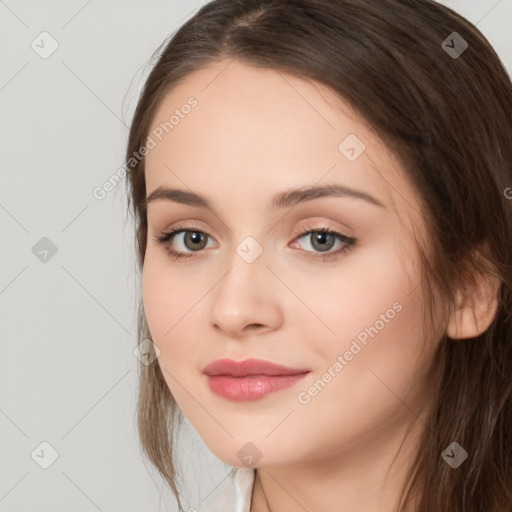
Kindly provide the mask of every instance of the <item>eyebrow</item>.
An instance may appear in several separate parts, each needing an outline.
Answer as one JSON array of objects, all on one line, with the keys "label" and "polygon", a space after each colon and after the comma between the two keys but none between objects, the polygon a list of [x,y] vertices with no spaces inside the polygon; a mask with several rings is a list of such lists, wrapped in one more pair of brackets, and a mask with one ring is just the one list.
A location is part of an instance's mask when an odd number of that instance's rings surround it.
[{"label": "eyebrow", "polygon": [[[362,200],[379,207],[386,208],[382,202],[371,195],[362,191],[356,190],[340,184],[329,184],[322,186],[315,186],[298,188],[282,192],[273,197],[271,203],[271,208],[275,210],[292,206],[319,198],[328,197],[348,197]],[[148,205],[158,200],[166,200],[201,208],[207,209],[213,212],[214,210],[210,202],[204,197],[193,192],[177,189],[171,189],[163,187],[159,187],[143,200],[143,206],[147,208]]]}]

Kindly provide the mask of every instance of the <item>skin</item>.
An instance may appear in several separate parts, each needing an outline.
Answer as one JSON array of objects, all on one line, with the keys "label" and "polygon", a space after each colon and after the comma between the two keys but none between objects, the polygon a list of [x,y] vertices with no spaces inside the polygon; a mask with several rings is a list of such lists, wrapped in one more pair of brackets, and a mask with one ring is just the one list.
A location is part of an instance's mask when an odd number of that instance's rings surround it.
[{"label": "skin", "polygon": [[[165,97],[154,116],[152,129],[169,119],[171,113],[193,95],[199,103],[146,157],[146,195],[161,186],[193,191],[208,198],[216,212],[165,200],[157,200],[148,205],[148,240],[142,279],[144,309],[153,340],[160,350],[158,363],[177,404],[213,453],[230,465],[244,467],[237,454],[249,441],[261,452],[251,511],[275,511],[332,510],[389,512],[396,510],[398,494],[418,445],[432,384],[424,380],[440,336],[425,341],[418,255],[410,230],[425,233],[417,196],[391,152],[351,109],[324,86],[285,73],[223,61],[191,74]],[[312,372],[298,384],[255,401],[235,402],[219,397],[209,389],[203,368],[214,360],[226,357],[238,360],[254,357],[295,368],[308,368]],[[273,195],[292,188],[336,182],[369,193],[384,204],[382,208],[352,197],[322,197],[274,212],[268,206]],[[325,387],[304,406],[296,397],[315,383],[366,327],[373,326],[397,302],[402,309],[371,339]],[[178,226],[209,235],[197,258],[174,260],[154,238]],[[327,228],[357,239],[356,246],[325,262],[313,256],[322,254],[310,235],[298,236],[301,227]],[[473,302],[445,327],[455,336],[464,337],[485,329],[493,315],[483,306],[477,318]],[[365,143],[366,150],[352,163],[337,148],[350,133]],[[256,239],[264,252],[249,264],[235,250],[248,235]],[[194,254],[194,245],[179,233],[170,244],[174,250]],[[392,465],[408,426],[415,421],[414,428]],[[337,240],[330,250],[331,254],[344,245]],[[479,294],[484,303],[492,294]]]}]

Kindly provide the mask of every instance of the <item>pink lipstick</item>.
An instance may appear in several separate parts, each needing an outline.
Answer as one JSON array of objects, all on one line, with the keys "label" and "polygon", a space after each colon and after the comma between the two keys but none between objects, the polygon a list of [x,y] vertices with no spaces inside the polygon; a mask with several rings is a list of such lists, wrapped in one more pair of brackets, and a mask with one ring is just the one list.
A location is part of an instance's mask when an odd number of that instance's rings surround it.
[{"label": "pink lipstick", "polygon": [[207,376],[210,389],[219,396],[236,401],[247,401],[260,399],[273,392],[292,386],[307,375],[312,370],[290,368],[267,361],[255,359],[249,359],[239,362],[228,359],[220,359],[210,364],[203,369],[203,373]]}]

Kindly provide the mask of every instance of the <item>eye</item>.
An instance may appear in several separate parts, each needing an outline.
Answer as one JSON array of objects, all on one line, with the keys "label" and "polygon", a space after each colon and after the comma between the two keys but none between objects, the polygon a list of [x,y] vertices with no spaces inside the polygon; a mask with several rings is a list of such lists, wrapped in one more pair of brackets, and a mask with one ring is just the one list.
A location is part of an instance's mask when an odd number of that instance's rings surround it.
[{"label": "eye", "polygon": [[[354,247],[358,240],[343,234],[326,227],[322,228],[306,227],[299,232],[298,239],[302,238],[309,237],[310,241],[310,245],[315,250],[321,251],[318,253],[313,252],[309,257],[325,260],[338,257],[338,256]],[[331,252],[327,252],[335,245],[336,241],[341,242],[341,246],[338,250]],[[309,253],[310,251],[305,251]]]},{"label": "eye", "polygon": [[[197,252],[205,248],[205,240],[210,236],[203,232],[190,226],[189,229],[179,228],[165,233],[155,238],[156,241],[164,246],[169,255],[174,258],[186,258],[195,257],[196,255],[178,251],[171,248],[172,244],[176,237],[184,245],[186,249],[191,247],[191,252]],[[181,237],[182,234],[186,236]]]},{"label": "eye", "polygon": [[[356,239],[325,227],[321,228],[306,227],[301,230],[297,239],[310,237],[312,250],[314,251],[305,250],[304,253],[311,253],[308,257],[320,259],[324,261],[338,256],[352,248],[357,243]],[[197,257],[202,249],[206,248],[206,241],[209,235],[198,229],[196,229],[192,226],[179,227],[169,232],[165,232],[154,238],[157,242],[163,245],[170,256],[176,259],[183,258],[193,258]],[[178,251],[172,248],[175,237],[185,246],[185,250],[181,249]],[[330,252],[330,251],[337,241],[341,244],[341,248]],[[185,252],[188,248],[191,252]]]}]

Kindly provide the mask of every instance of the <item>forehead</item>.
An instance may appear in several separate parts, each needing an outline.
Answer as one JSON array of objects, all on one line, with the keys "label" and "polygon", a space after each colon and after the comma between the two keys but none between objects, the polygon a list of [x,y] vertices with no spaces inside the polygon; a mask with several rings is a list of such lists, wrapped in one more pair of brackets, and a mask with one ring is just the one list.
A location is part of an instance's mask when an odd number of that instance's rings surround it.
[{"label": "forehead", "polygon": [[364,190],[380,198],[385,204],[396,203],[401,198],[412,204],[415,194],[406,181],[394,156],[364,121],[337,95],[324,85],[276,70],[255,67],[236,61],[220,61],[191,73],[166,95],[155,112],[148,134],[156,144],[146,156],[146,187],[148,194],[161,185],[186,187],[206,195],[222,197],[232,191],[243,202],[247,194],[267,196],[269,191],[285,190],[291,186],[312,185],[325,180]]}]

